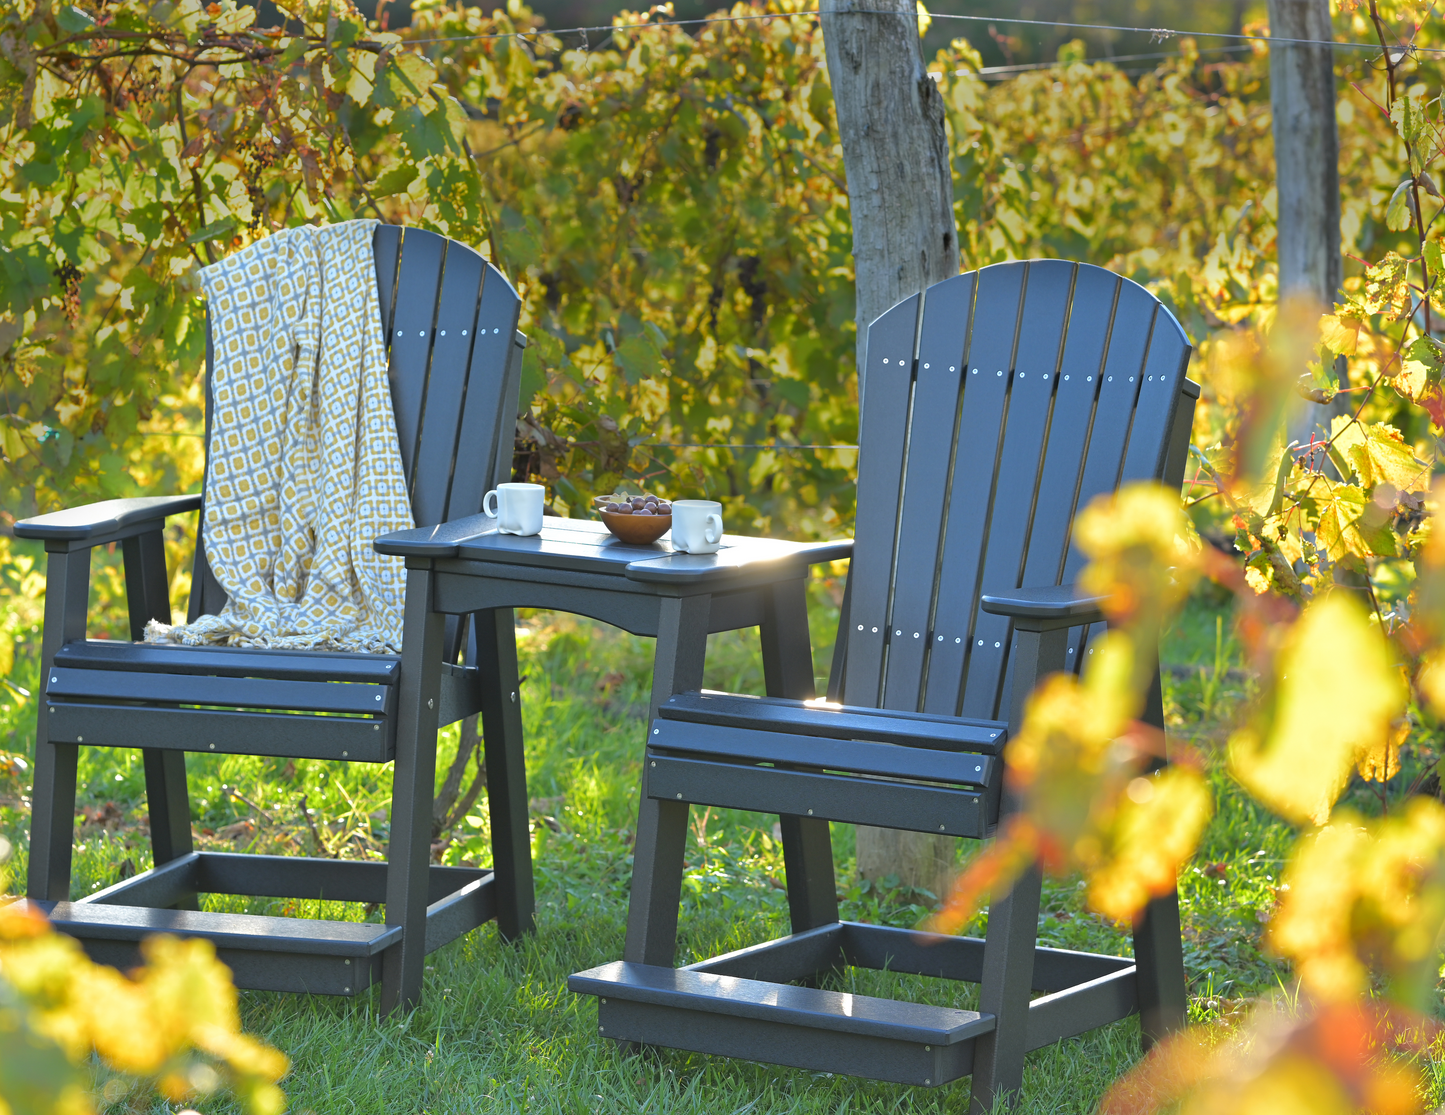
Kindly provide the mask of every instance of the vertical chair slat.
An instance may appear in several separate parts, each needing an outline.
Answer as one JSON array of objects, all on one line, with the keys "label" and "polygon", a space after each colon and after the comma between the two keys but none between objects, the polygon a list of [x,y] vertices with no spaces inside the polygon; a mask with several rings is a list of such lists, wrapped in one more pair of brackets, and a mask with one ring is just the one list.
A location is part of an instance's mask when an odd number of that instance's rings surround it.
[{"label": "vertical chair slat", "polygon": [[486,264],[476,316],[475,335],[465,398],[459,410],[454,468],[446,515],[449,520],[479,512],[487,488],[510,479],[510,469],[498,470],[499,447],[505,445],[509,459],[516,419],[517,388],[512,363],[516,346],[515,333],[520,311],[520,299],[508,280],[492,265]]},{"label": "vertical chair slat", "polygon": [[923,710],[954,716],[970,651],[982,555],[1008,403],[1008,390],[1026,264],[993,265],[978,272],[978,288],[966,362],[962,401],[950,490],[952,494],[942,553],[934,623],[935,637]]},{"label": "vertical chair slat", "polygon": [[845,699],[851,703],[876,705],[880,689],[887,629],[887,612],[907,430],[915,336],[921,297],[916,295],[899,303],[876,321],[869,330],[864,383],[866,402],[860,421],[859,477],[855,518],[855,544],[850,572],[854,583],[845,667]]},{"label": "vertical chair slat", "polygon": [[399,255],[402,238],[402,227],[383,224],[376,228],[373,238],[373,250],[381,324],[385,345],[389,349],[393,316]]},{"label": "vertical chair slat", "polygon": [[946,517],[949,475],[962,376],[964,332],[973,299],[974,276],[968,273],[935,285],[926,292],[916,367],[912,418],[900,521],[900,538],[889,621],[894,633],[890,642],[883,699],[884,707],[914,711],[919,705],[942,530]]},{"label": "vertical chair slat", "polygon": [[1061,583],[1066,549],[1080,483],[1084,454],[1094,416],[1094,404],[1109,334],[1109,323],[1119,285],[1118,276],[1099,267],[1080,266],[1071,302],[1070,317],[1055,393],[1055,400],[1028,552],[1020,584],[1028,587]]},{"label": "vertical chair slat", "polygon": [[468,374],[484,265],[482,257],[461,244],[447,244],[435,323],[430,365],[417,443],[412,502],[416,526],[432,526],[445,520],[452,466],[457,446],[458,427],[468,387]]},{"label": "vertical chair slat", "polygon": [[416,476],[414,468],[428,373],[442,264],[447,241],[436,234],[417,229],[406,229],[402,241],[394,314],[391,322],[389,376],[397,432],[404,473],[410,486]]},{"label": "vertical chair slat", "polygon": [[[981,584],[983,593],[1007,591],[1019,585],[1040,472],[1074,271],[1072,263],[1044,260],[1029,264],[1016,359],[993,501],[991,505]],[[964,715],[994,718],[1000,715],[999,702],[1011,632],[1007,618],[980,612],[976,615],[962,710]]]},{"label": "vertical chair slat", "polygon": [[1145,362],[1131,433],[1121,475],[1121,481],[1146,479],[1160,475],[1169,446],[1171,418],[1179,400],[1179,383],[1183,376],[1190,352],[1190,346],[1180,327],[1166,309],[1161,306],[1157,312],[1149,349]]}]

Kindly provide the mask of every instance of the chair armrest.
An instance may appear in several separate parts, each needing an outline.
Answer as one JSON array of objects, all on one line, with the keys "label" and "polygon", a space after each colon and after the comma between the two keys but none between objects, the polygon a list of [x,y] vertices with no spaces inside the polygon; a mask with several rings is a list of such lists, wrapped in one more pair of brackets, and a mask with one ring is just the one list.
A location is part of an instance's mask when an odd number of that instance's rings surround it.
[{"label": "chair armrest", "polygon": [[374,550],[380,554],[391,556],[445,558],[455,557],[460,543],[486,533],[494,533],[498,523],[498,518],[479,513],[432,526],[393,532],[376,538],[372,544]]},{"label": "chair armrest", "polygon": [[144,497],[103,501],[42,515],[15,523],[13,530],[16,537],[44,540],[48,549],[72,550],[107,544],[160,528],[168,516],[198,510],[202,505],[202,494]]},{"label": "chair armrest", "polygon": [[1060,628],[1102,622],[1106,619],[1101,609],[1107,596],[1085,594],[1075,585],[1067,585],[1024,588],[981,596],[981,607],[986,612],[1011,618],[1015,621],[1015,626],[1025,630],[1045,631]]}]

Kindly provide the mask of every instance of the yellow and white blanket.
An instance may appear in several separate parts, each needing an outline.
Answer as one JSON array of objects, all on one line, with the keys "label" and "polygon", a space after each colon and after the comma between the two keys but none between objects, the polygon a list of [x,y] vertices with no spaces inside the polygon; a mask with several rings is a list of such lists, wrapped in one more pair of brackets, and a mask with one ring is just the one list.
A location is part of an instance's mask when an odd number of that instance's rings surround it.
[{"label": "yellow and white blanket", "polygon": [[377,535],[413,527],[388,383],[372,251],[374,221],[358,220],[325,227],[300,227],[278,232],[201,271],[202,286],[209,302],[214,354],[211,367],[213,406],[205,488],[203,530],[207,559],[229,599],[220,614],[173,627],[153,622],[146,629],[146,641],[397,653],[402,642],[403,559],[378,555],[370,545]]}]

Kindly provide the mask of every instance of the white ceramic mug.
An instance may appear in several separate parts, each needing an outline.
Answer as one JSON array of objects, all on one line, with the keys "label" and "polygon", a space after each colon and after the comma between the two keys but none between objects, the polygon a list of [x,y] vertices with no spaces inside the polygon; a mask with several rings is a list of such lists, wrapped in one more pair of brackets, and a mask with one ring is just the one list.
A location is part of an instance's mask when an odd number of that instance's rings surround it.
[{"label": "white ceramic mug", "polygon": [[528,483],[503,483],[486,494],[483,501],[483,510],[486,515],[499,519],[499,532],[525,536],[537,535],[542,527],[545,497],[545,489],[543,485]]},{"label": "white ceramic mug", "polygon": [[673,549],[689,553],[713,553],[719,549],[723,530],[720,502],[707,500],[680,500],[672,502],[672,518],[671,539]]}]

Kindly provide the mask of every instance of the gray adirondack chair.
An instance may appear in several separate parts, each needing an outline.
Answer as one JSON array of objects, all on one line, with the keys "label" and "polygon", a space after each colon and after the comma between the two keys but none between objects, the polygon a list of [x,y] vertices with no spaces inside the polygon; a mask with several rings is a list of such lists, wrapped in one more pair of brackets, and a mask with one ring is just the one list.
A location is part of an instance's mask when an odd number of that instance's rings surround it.
[{"label": "gray adirondack chair", "polygon": [[[839,921],[828,825],[829,820],[984,839],[1004,814],[1001,756],[1037,678],[1078,664],[1100,611],[1070,586],[1082,560],[1068,540],[1073,514],[1094,496],[1130,479],[1181,480],[1197,387],[1185,377],[1192,346],[1176,321],[1148,291],[1101,268],[1058,261],[999,264],[942,282],[886,312],[869,328],[860,445],[856,539],[828,694],[840,709],[695,691],[670,698],[649,730],[624,960],[571,976],[571,989],[599,997],[599,1032],[609,1038],[935,1087],[971,1073],[975,1111],[1020,1090],[1025,1052],[1140,1011],[1146,1043],[1182,1024],[1186,999],[1176,895],[1152,903],[1135,933],[1133,960],[1037,947],[1040,874],[1032,870],[990,912],[985,940]],[[792,935],[677,969],[673,968],[688,808],[693,804],[777,813],[794,854],[785,856]],[[815,985],[826,974],[850,965],[981,983],[978,1011],[843,994]],[[1145,718],[1163,728],[1157,677]]]},{"label": "gray adirondack chair", "polygon": [[[48,553],[42,700],[38,722],[27,897],[43,904],[56,928],[80,939],[97,959],[128,966],[142,937],[159,931],[211,939],[241,987],[357,996],[379,978],[384,1010],[419,1001],[425,954],[495,916],[506,937],[531,929],[533,900],[520,722],[515,704],[502,698],[517,689],[511,610],[483,612],[449,626],[441,671],[441,724],[481,711],[492,813],[495,871],[430,866],[430,828],[436,739],[419,732],[415,693],[420,650],[388,655],[149,645],[140,642],[147,619],[171,621],[162,534],[167,516],[200,510],[201,495],[115,500],[48,514],[16,524],[17,536],[44,540]],[[475,514],[494,481],[509,479],[524,337],[516,331],[520,299],[505,277],[470,248],[426,231],[381,225],[374,235],[375,268],[399,443],[416,523],[424,527]],[[387,863],[194,851],[184,757],[188,751],[379,763],[396,760]],[[155,867],[102,891],[69,901],[78,751],[81,746],[141,747]],[[197,908],[198,893],[386,903],[385,925],[211,912]],[[123,550],[132,643],[85,638],[91,549],[117,541]],[[195,558],[188,615],[215,614],[227,600],[200,544]],[[426,604],[407,598],[409,612]]]}]

